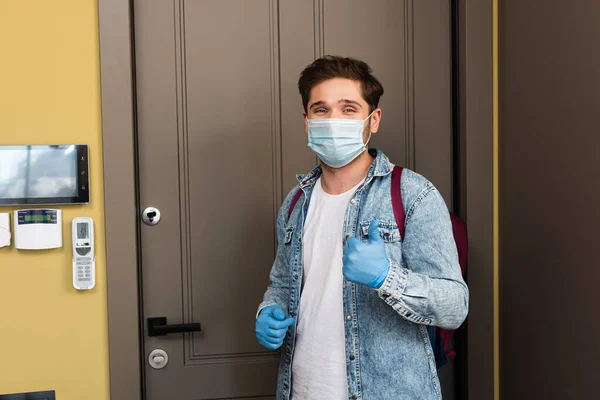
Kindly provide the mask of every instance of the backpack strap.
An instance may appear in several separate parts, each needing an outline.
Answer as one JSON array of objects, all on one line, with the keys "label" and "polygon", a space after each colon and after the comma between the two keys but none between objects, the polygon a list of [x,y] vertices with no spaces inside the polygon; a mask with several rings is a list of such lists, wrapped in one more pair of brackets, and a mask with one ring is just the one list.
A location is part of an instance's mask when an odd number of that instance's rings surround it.
[{"label": "backpack strap", "polygon": [[[450,348],[450,344],[454,331],[431,326],[427,326],[427,330],[434,353],[436,365],[438,369],[444,365],[450,360],[454,359],[456,355],[455,351]],[[405,223],[406,217],[401,194],[401,176],[403,171],[402,167],[395,166],[392,171],[391,186],[391,194],[392,206],[397,225],[401,235],[401,240],[404,240],[405,232]],[[464,221],[455,215],[450,213],[454,239],[456,243],[458,252],[461,271],[464,275],[466,267],[468,250],[467,227]]]},{"label": "backpack strap", "polygon": [[298,189],[298,190],[295,194],[289,208],[287,218],[289,219],[290,218],[295,206],[299,200],[302,195],[302,189]]},{"label": "backpack strap", "polygon": [[451,223],[452,221],[453,234],[457,247],[458,254],[459,258],[459,262],[461,269],[462,274],[464,275],[466,270],[468,253],[468,238],[467,225],[461,218],[454,214],[450,212]]},{"label": "backpack strap", "polygon": [[401,241],[403,240],[405,235],[405,221],[406,217],[402,199],[401,188],[401,180],[403,169],[402,167],[394,166],[392,173],[391,192],[392,206],[397,225],[400,232]]}]

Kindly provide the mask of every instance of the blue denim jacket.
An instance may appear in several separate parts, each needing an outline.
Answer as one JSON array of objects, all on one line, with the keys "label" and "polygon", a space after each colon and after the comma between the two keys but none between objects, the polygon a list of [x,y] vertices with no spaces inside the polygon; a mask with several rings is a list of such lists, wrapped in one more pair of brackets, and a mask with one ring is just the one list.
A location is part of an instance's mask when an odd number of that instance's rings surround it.
[{"label": "blue denim jacket", "polygon": [[[393,165],[382,152],[373,149],[370,153],[376,157],[363,184],[359,186],[348,205],[344,225],[344,243],[351,235],[367,241],[369,224],[375,218],[379,220],[379,229],[392,267],[380,289],[376,289],[344,280],[343,295],[348,391],[350,399],[377,400],[391,400],[442,399],[433,353],[425,326],[432,325],[450,329],[458,328],[467,316],[469,292],[461,274],[448,210],[441,195],[432,184],[420,175],[407,169],[403,171],[401,192],[406,213],[405,237],[402,243],[392,208],[390,188]],[[276,257],[270,275],[271,280],[259,309],[277,303],[289,317],[297,317],[299,310],[303,265],[303,228],[314,184],[322,172],[319,166],[308,174],[298,176],[299,183],[285,199],[278,215],[277,228],[278,245]],[[281,352],[276,399],[290,399],[292,362],[294,352],[296,324],[289,327]],[[294,195],[299,188],[304,192],[288,221],[288,211]]]}]

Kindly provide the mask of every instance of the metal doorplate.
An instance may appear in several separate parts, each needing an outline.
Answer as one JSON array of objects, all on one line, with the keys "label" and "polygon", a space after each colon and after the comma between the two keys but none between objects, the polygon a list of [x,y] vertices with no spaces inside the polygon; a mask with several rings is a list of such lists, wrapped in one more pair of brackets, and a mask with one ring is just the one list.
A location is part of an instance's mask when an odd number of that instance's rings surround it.
[{"label": "metal doorplate", "polygon": [[160,349],[154,349],[150,354],[148,358],[148,361],[151,367],[155,369],[161,369],[165,367],[168,363],[168,355],[164,350]]},{"label": "metal doorplate", "polygon": [[142,215],[142,219],[144,223],[151,226],[156,225],[160,222],[161,216],[161,214],[158,208],[154,207],[148,207],[143,211]]}]

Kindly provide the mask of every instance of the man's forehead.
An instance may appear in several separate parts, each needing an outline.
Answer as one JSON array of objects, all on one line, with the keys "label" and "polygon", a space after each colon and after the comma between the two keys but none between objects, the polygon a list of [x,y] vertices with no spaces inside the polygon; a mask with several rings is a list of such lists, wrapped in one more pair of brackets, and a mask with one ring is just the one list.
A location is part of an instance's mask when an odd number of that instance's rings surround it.
[{"label": "man's forehead", "polygon": [[347,95],[342,97],[360,96],[362,91],[362,86],[360,82],[354,80],[343,78],[332,78],[319,83],[312,87],[311,93],[330,93],[332,94],[337,93],[341,94],[345,93]]},{"label": "man's forehead", "polygon": [[309,104],[310,105],[318,103],[321,104],[345,104],[349,103],[366,104],[366,103],[362,96],[362,87],[359,81],[342,78],[336,78],[327,80],[316,85],[311,90],[311,94]]}]

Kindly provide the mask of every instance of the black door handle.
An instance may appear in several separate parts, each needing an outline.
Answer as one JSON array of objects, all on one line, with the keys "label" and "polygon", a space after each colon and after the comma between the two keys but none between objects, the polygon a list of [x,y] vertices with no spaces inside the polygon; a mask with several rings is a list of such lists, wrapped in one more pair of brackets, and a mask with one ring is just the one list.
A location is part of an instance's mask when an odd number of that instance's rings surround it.
[{"label": "black door handle", "polygon": [[195,332],[201,331],[201,323],[175,324],[167,325],[167,317],[155,317],[147,319],[148,332],[148,336],[163,336],[172,333]]}]

